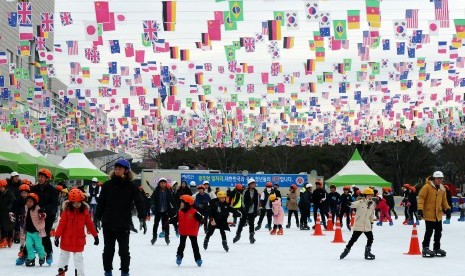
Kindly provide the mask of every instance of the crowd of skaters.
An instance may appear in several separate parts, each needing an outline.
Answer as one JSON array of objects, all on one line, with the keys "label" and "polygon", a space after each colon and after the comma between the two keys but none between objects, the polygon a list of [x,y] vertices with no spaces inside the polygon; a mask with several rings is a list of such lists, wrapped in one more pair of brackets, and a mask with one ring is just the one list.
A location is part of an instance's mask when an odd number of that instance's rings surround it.
[{"label": "crowd of skaters", "polygon": [[[117,242],[119,249],[121,275],[129,275],[130,260],[129,245],[130,231],[138,232],[131,219],[136,208],[140,224],[139,230],[147,231],[146,221],[150,220],[152,213],[154,218],[151,243],[155,244],[161,236],[170,245],[170,224],[174,228],[176,235],[180,237],[180,242],[176,255],[176,264],[181,265],[187,238],[191,241],[195,261],[199,267],[203,264],[197,238],[201,227],[206,235],[202,245],[206,251],[214,231],[219,230],[224,251],[230,251],[225,232],[236,228],[233,244],[239,241],[244,227],[248,227],[250,244],[256,243],[255,232],[260,230],[266,218],[265,228],[269,230],[271,235],[284,235],[284,218],[283,201],[279,185],[268,182],[263,191],[257,190],[256,181],[250,177],[246,185],[236,184],[233,190],[212,189],[207,180],[199,185],[192,181],[188,185],[185,179],[168,183],[167,179],[161,177],[151,195],[133,183],[134,175],[127,160],[122,159],[117,162],[107,181],[103,184],[94,178],[91,185],[68,188],[62,184],[51,186],[52,174],[48,169],[39,169],[35,185],[26,179],[20,180],[18,173],[13,172],[9,179],[0,180],[0,204],[1,234],[0,247],[11,247],[13,243],[20,243],[20,250],[17,265],[35,266],[36,253],[39,265],[53,263],[52,235],[56,246],[61,248],[57,275],[64,275],[68,270],[68,263],[72,252],[76,275],[84,275],[83,253],[86,242],[86,232],[94,237],[94,245],[99,245],[98,231],[102,231],[104,241],[103,258],[104,276],[113,275],[113,259]],[[340,258],[347,256],[352,246],[363,233],[367,237],[365,259],[372,260],[376,257],[371,253],[374,217],[380,227],[386,221],[393,225],[391,214],[398,218],[394,208],[394,197],[391,188],[383,188],[381,195],[373,186],[362,191],[355,186],[344,186],[341,195],[332,184],[329,193],[323,188],[323,183],[316,181],[314,190],[312,183],[307,183],[299,190],[297,185],[292,184],[286,197],[286,206],[288,213],[286,228],[291,228],[293,217],[297,228],[303,231],[310,230],[311,210],[315,224],[320,215],[323,227],[327,228],[327,219],[337,220],[354,233]],[[442,213],[447,214],[444,223],[450,223],[451,197],[442,183],[443,174],[436,171],[425,183],[418,196],[414,187],[407,184],[403,186],[404,197],[401,204],[405,209],[405,224],[419,223],[420,219],[425,218],[426,230],[422,252],[424,257],[446,256],[445,251],[441,249]],[[460,221],[464,220],[464,202],[459,194]],[[430,251],[429,244],[434,232],[434,248]],[[352,229],[350,218],[355,213],[355,222]]]}]

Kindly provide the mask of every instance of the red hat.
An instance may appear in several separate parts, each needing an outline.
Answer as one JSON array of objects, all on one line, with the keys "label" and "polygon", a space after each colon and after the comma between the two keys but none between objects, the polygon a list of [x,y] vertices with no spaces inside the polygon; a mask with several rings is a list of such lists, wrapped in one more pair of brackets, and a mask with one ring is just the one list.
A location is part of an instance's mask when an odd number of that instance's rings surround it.
[{"label": "red hat", "polygon": [[293,184],[290,186],[292,188],[290,189],[297,190],[297,185]]},{"label": "red hat", "polygon": [[41,174],[45,176],[49,179],[53,178],[52,177],[52,175],[51,171],[45,168],[43,168],[38,171],[38,175],[42,175]]},{"label": "red hat", "polygon": [[22,184],[31,185],[32,184],[31,181],[25,178],[26,179],[22,179]]},{"label": "red hat", "polygon": [[203,185],[199,185],[197,189],[200,190],[201,189],[205,190],[205,186]]}]

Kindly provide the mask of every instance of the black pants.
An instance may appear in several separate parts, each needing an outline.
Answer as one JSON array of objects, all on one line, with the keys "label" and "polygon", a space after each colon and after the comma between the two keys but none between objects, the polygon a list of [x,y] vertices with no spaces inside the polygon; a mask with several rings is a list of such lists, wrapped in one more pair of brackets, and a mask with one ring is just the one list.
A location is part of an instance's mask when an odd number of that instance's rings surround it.
[{"label": "black pants", "polygon": [[343,219],[344,213],[346,216],[346,225],[350,225],[351,215],[351,208],[350,208],[346,207],[348,208],[343,208],[339,214],[339,219],[342,227],[343,223]]},{"label": "black pants", "polygon": [[339,213],[338,208],[337,206],[330,206],[331,215],[333,223],[336,223],[335,219],[339,217]]},{"label": "black pants", "polygon": [[422,241],[422,245],[425,249],[425,247],[429,247],[431,238],[433,234],[433,230],[434,232],[434,243],[433,250],[437,250],[440,249],[440,242],[442,234],[442,221],[425,221],[426,227],[426,229],[423,242]]},{"label": "black pants", "polygon": [[113,259],[115,251],[115,246],[117,240],[118,246],[119,248],[118,253],[120,257],[121,261],[121,273],[129,273],[130,258],[129,245],[129,230],[116,231],[106,230],[104,227],[103,231],[104,243],[104,249],[102,254],[104,270],[107,271],[112,271],[113,267]]},{"label": "black pants", "polygon": [[196,261],[200,259],[201,259],[201,254],[200,256],[199,248],[197,240],[197,236],[189,236],[181,235],[180,238],[180,243],[177,252],[177,257],[179,257],[182,259],[184,255],[183,253],[185,248],[186,242],[187,237],[189,237],[193,250],[195,262]]},{"label": "black pants", "polygon": [[42,243],[45,251],[47,255],[51,255],[53,253],[53,249],[50,236],[50,232],[52,227],[55,220],[55,216],[50,216],[49,218],[48,214],[45,220],[45,228],[46,236],[42,238]]},{"label": "black pants", "polygon": [[313,210],[314,220],[316,224],[318,210],[320,211],[321,219],[323,224],[326,224],[326,216],[328,216],[327,212],[326,214],[326,210],[325,206],[321,205],[314,205]]},{"label": "black pants", "polygon": [[392,212],[395,216],[396,217],[397,217],[397,213],[395,211],[394,206],[390,206],[390,211],[389,209],[390,213]]},{"label": "black pants", "polygon": [[416,214],[417,210],[417,208],[412,208],[414,207],[410,206],[408,208],[408,214],[409,220],[413,220],[415,216],[415,218],[418,222],[418,218]]},{"label": "black pants", "polygon": [[291,221],[292,214],[294,214],[297,226],[299,224],[298,211],[296,210],[289,210],[288,213],[288,225],[290,225]]},{"label": "black pants", "polygon": [[261,213],[259,218],[258,225],[261,225],[266,214],[267,219],[267,223],[271,229],[272,215],[272,209],[263,209]]},{"label": "black pants", "polygon": [[367,238],[367,242],[366,246],[369,247],[372,245],[373,241],[374,240],[372,231],[367,232],[357,231],[353,231],[353,232],[352,236],[347,245],[346,248],[350,250],[353,245],[363,233],[364,233]]},{"label": "black pants", "polygon": [[[211,226],[213,225],[209,224],[206,236],[207,241],[211,236],[212,236],[214,232],[217,228],[216,226]],[[221,236],[222,240],[226,240],[226,234],[224,229],[219,229]]]},{"label": "black pants", "polygon": [[254,225],[255,217],[257,217],[253,214],[246,214],[248,215],[243,215],[240,220],[239,225],[237,230],[237,234],[240,234],[247,220],[249,227],[249,233],[254,233]]},{"label": "black pants", "polygon": [[307,225],[308,223],[308,219],[310,215],[310,211],[309,208],[300,208],[301,218],[300,222],[302,226],[303,225]]},{"label": "black pants", "polygon": [[156,212],[155,215],[154,219],[153,234],[154,237],[157,236],[157,232],[160,221],[161,219],[162,225],[162,231],[166,232],[165,233],[165,237],[169,237],[169,225],[168,221],[169,219],[168,212]]}]

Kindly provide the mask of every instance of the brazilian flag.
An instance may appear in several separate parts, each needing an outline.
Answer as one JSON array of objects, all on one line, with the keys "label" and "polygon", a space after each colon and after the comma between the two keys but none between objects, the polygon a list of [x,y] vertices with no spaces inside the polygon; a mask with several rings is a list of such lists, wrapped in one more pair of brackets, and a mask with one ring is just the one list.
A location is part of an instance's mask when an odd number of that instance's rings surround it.
[{"label": "brazilian flag", "polygon": [[231,17],[235,22],[244,20],[243,9],[243,1],[230,1],[229,4],[229,12]]},{"label": "brazilian flag", "polygon": [[347,24],[346,20],[333,20],[334,38],[334,39],[339,40],[346,40],[347,38]]},{"label": "brazilian flag", "polygon": [[237,23],[235,19],[234,22],[230,15],[230,12],[228,11],[224,11],[223,13],[223,17],[224,21],[225,31],[237,30]]}]

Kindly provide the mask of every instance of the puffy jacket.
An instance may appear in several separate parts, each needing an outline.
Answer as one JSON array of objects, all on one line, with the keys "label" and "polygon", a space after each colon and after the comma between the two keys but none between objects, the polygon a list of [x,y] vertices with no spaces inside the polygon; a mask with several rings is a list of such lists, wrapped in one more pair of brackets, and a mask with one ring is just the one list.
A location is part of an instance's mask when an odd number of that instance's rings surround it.
[{"label": "puffy jacket", "polygon": [[379,201],[379,202],[376,208],[382,211],[383,212],[389,212],[389,207],[387,203],[387,200],[385,198],[381,198]]},{"label": "puffy jacket", "polygon": [[12,231],[14,227],[14,223],[11,221],[9,213],[13,211],[13,209],[15,198],[13,192],[8,189],[7,188],[4,192],[0,192],[0,225],[3,226],[4,230],[7,231]]},{"label": "puffy jacket", "polygon": [[274,224],[277,225],[282,225],[284,220],[284,212],[283,208],[281,204],[281,199],[277,197],[275,201],[272,202],[273,220]]},{"label": "puffy jacket", "polygon": [[38,232],[40,237],[46,237],[47,235],[45,229],[45,218],[43,219],[42,220],[39,216],[39,209],[40,209],[39,205],[35,205],[34,207],[29,210],[27,206],[25,206],[24,228],[26,231],[26,223],[28,215],[30,215],[32,223]]},{"label": "puffy jacket", "polygon": [[199,193],[197,193],[195,198],[195,202],[194,203],[197,210],[203,214],[201,215],[205,215],[208,213],[208,209],[209,203],[211,199],[209,194],[208,193],[204,193],[203,195]]},{"label": "puffy jacket", "polygon": [[113,231],[125,231],[129,230],[129,224],[132,217],[133,204],[135,203],[139,220],[146,219],[145,206],[144,201],[138,188],[132,182],[133,176],[132,172],[127,179],[114,176],[113,171],[110,175],[110,180],[106,181],[102,187],[95,215],[95,219],[102,220],[102,228]]},{"label": "puffy jacket", "polygon": [[313,193],[309,190],[305,190],[307,191],[302,194],[302,195],[299,202],[299,208],[301,211],[305,210],[309,210],[309,209],[311,205]]},{"label": "puffy jacket", "polygon": [[227,220],[229,216],[229,213],[234,213],[238,214],[239,212],[235,209],[230,206],[229,205],[226,201],[222,202],[220,202],[218,198],[211,200],[209,208],[209,214],[210,220],[214,219],[216,224],[216,228],[229,231],[230,229]]},{"label": "puffy jacket", "polygon": [[442,220],[443,211],[447,210],[451,208],[447,203],[445,187],[442,184],[437,187],[435,185],[432,181],[427,181],[420,191],[418,201],[418,210],[423,210],[423,218],[427,221],[432,221],[434,222]]},{"label": "puffy jacket", "polygon": [[342,193],[340,197],[340,202],[341,210],[349,211],[347,210],[349,209],[350,211],[350,203],[353,202],[353,199],[351,194],[349,192],[348,194]]},{"label": "puffy jacket", "polygon": [[191,207],[190,207],[186,210],[187,209],[182,209],[178,211],[178,218],[179,234],[183,236],[198,236],[199,226],[201,221],[203,217],[202,216],[195,208]]},{"label": "puffy jacket", "polygon": [[355,221],[353,226],[353,230],[356,231],[367,232],[372,231],[372,229],[373,217],[375,208],[375,204],[373,201],[369,201],[365,198],[362,198],[358,200],[351,203],[351,207],[356,209]]},{"label": "puffy jacket", "polygon": [[330,192],[327,197],[328,203],[330,207],[335,208],[340,204],[340,194],[337,192]]},{"label": "puffy jacket", "polygon": [[19,187],[22,183],[22,180],[20,179],[19,178],[17,182],[13,182],[11,178],[7,179],[7,184],[8,190],[9,190],[14,194],[15,198],[18,198],[20,195]]},{"label": "puffy jacket", "polygon": [[286,206],[288,210],[298,210],[298,195],[297,193],[293,191],[288,194],[287,199]]},{"label": "puffy jacket", "polygon": [[58,193],[56,189],[49,183],[45,183],[43,184],[38,184],[31,187],[31,191],[32,193],[36,193],[39,197],[39,204],[45,211],[49,220],[54,220],[56,216],[56,214],[58,210]]},{"label": "puffy jacket", "polygon": [[82,252],[86,243],[86,236],[85,227],[87,230],[92,236],[96,237],[97,233],[93,223],[89,212],[89,208],[87,203],[82,202],[81,210],[73,208],[70,208],[70,202],[66,200],[63,204],[63,210],[61,214],[58,226],[55,233],[55,238],[61,238],[60,247],[63,251],[64,250],[71,252]]}]

